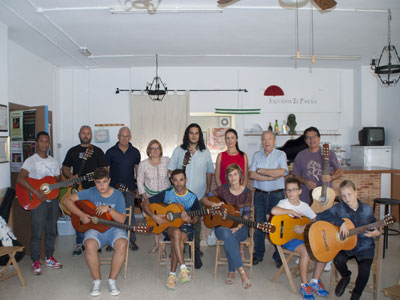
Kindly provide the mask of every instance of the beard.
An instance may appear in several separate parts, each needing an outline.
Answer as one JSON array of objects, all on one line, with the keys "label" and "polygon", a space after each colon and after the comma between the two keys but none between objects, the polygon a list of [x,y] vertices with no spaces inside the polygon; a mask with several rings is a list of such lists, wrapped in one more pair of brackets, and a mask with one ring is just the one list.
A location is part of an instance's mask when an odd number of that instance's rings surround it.
[{"label": "beard", "polygon": [[91,140],[91,138],[87,137],[81,138],[80,136],[79,140],[80,139],[81,144],[90,144]]}]

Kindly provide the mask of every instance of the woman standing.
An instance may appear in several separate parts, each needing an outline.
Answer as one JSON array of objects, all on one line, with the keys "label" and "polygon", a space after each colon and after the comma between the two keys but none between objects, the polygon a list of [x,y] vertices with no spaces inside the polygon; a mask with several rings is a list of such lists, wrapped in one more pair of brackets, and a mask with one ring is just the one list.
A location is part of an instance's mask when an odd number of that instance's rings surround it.
[{"label": "woman standing", "polygon": [[[244,240],[248,237],[248,227],[244,225],[240,224],[236,227],[232,228],[226,228],[221,226],[215,227],[215,233],[217,238],[224,241],[224,247],[228,260],[228,274],[225,283],[229,285],[233,284],[235,276],[235,270],[237,269],[241,277],[243,289],[251,288],[251,283],[243,267],[241,255],[239,249],[240,242]],[[243,177],[242,169],[236,164],[232,164],[227,167],[225,172],[227,184],[219,186],[213,193],[226,201],[226,203],[236,205],[240,208],[240,214],[242,218],[250,218],[251,214],[252,194],[250,189],[241,184]],[[205,206],[217,206],[222,204],[209,201],[207,197],[203,197],[201,201]]]},{"label": "woman standing", "polygon": [[227,146],[227,150],[218,154],[216,165],[215,175],[217,187],[219,187],[224,184],[226,184],[225,171],[228,166],[234,163],[236,164],[241,168],[243,176],[241,184],[246,187],[248,180],[248,159],[246,153],[242,152],[239,148],[238,143],[238,137],[237,133],[235,129],[228,129],[225,134],[225,142]]},{"label": "woman standing", "polygon": [[[163,157],[162,145],[159,141],[155,140],[151,140],[147,147],[146,152],[149,158],[145,160],[140,162],[138,170],[137,182],[139,194],[140,194],[144,201],[148,201],[150,197],[154,196],[171,186],[168,176],[168,172],[167,165],[169,161],[169,157]],[[159,235],[154,235],[155,244],[153,248],[148,253],[154,253],[158,250],[159,242]]]}]

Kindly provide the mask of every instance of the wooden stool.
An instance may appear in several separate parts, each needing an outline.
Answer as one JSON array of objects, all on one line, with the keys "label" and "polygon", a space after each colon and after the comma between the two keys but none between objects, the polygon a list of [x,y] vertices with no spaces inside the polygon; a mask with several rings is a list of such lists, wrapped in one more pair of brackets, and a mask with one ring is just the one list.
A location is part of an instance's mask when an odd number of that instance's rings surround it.
[{"label": "wooden stool", "polygon": [[[166,252],[166,245],[171,245],[171,241],[160,241],[159,243],[158,256],[158,275],[160,278],[160,267],[163,266],[170,266],[170,258],[168,254],[164,258],[162,253]],[[195,249],[194,240],[192,241],[188,241],[183,244],[190,246],[189,247],[189,258],[184,258],[184,261],[186,266],[190,266],[192,270],[191,275],[193,279],[195,266],[194,260],[195,258]]]},{"label": "wooden stool", "polygon": [[[15,253],[23,251],[24,247],[22,246],[16,246],[6,247],[2,246],[1,248],[0,246],[0,257],[5,255],[9,255],[9,259],[6,265],[2,271],[0,271],[0,281],[6,280],[7,279],[13,276],[17,275],[22,285],[22,286],[26,286],[26,283],[23,277],[17,262],[15,259]],[[7,273],[8,270],[11,264],[14,266],[15,271]]]},{"label": "wooden stool", "polygon": [[399,300],[400,298],[400,276],[397,284],[398,285],[396,285],[389,287],[383,289],[383,291],[387,297],[391,297],[392,300]]}]

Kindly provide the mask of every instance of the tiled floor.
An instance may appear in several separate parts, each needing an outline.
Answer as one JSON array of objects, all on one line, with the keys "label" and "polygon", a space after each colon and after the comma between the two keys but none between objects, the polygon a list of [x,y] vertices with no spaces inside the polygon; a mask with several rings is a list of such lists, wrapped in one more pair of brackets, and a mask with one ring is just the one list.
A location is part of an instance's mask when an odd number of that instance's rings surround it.
[{"label": "tiled floor", "polygon": [[[213,275],[215,255],[215,247],[201,247],[204,252],[203,266],[200,270],[196,270],[193,281],[183,285],[179,285],[175,291],[170,291],[165,288],[165,282],[168,272],[167,268],[163,268],[160,279],[157,273],[157,255],[146,253],[153,245],[153,236],[138,235],[139,251],[130,252],[130,264],[126,280],[121,274],[117,281],[122,293],[116,298],[109,294],[106,282],[108,276],[109,266],[102,266],[103,281],[102,292],[98,299],[167,299],[255,299],[281,299],[290,300],[301,299],[301,297],[292,293],[285,275],[281,275],[274,284],[270,281],[276,271],[271,257],[273,249],[267,241],[267,252],[263,262],[253,268],[253,286],[248,290],[243,290],[239,278],[231,287],[224,284],[227,269],[221,268],[216,279]],[[44,267],[42,275],[38,276],[31,275],[31,259],[27,256],[19,263],[28,286],[22,287],[16,276],[0,283],[0,300],[23,299],[29,300],[56,299],[94,299],[89,294],[91,278],[83,255],[79,257],[71,257],[75,236],[62,236],[57,238],[55,257],[65,265],[61,270],[48,269]],[[382,262],[381,288],[392,285],[398,280],[400,269],[400,236],[390,236],[388,255]],[[324,272],[322,279],[328,287],[330,272]],[[373,299],[372,294],[364,293],[362,299]],[[347,292],[340,298],[332,297],[332,299],[349,299]],[[378,299],[385,299],[384,294],[380,293]],[[299,285],[299,278],[294,281]]]}]

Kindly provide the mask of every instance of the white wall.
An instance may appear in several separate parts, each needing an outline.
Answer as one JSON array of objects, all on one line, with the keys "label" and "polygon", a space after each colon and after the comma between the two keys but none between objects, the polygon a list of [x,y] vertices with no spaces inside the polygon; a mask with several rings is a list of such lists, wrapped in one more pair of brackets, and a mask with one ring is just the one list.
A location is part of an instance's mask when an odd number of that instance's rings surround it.
[{"label": "white wall", "polygon": [[[2,23],[0,23],[0,104],[8,105],[8,75],[7,71],[8,49],[7,45],[8,43],[8,27]],[[10,163],[0,163],[0,189],[2,189],[10,186]],[[0,136],[8,136],[8,131],[6,132],[1,132]]]},{"label": "white wall", "polygon": [[34,106],[47,105],[49,110],[53,112],[53,144],[55,156],[57,157],[57,150],[59,123],[59,116],[58,100],[59,92],[58,88],[59,80],[59,70],[55,65],[51,64],[28,51],[11,41],[8,41],[8,101],[19,104],[30,106]]},{"label": "white wall", "polygon": [[[129,105],[129,93],[115,94],[115,88],[128,88],[143,89],[148,81],[154,77],[154,68],[129,68],[124,69],[60,69],[60,76],[60,126],[61,160],[69,148],[79,142],[77,134],[80,126],[84,124],[93,125],[97,123],[123,123],[130,126]],[[339,111],[320,113],[316,111],[296,113],[298,123],[296,130],[301,131],[310,126],[316,126],[324,130],[338,130],[342,135],[338,137],[324,137],[324,140],[340,145],[347,145],[356,143],[353,126],[354,80],[353,71],[336,69],[317,70],[282,68],[168,68],[160,68],[159,73],[162,79],[166,82],[169,89],[225,89],[248,88],[249,76],[256,78],[265,74],[274,74],[278,77],[283,77],[299,73],[297,87],[325,74],[336,78],[335,86],[337,97],[331,100],[339,104]],[[244,151],[253,151],[254,145],[258,147],[260,138],[243,137],[244,130],[251,128],[256,122],[266,130],[269,121],[279,120],[280,125],[290,112],[273,112],[261,101],[255,102],[244,93],[230,92],[192,92],[190,98],[190,112],[214,112],[216,108],[261,108],[263,114],[257,115],[236,115],[236,128],[239,133],[239,143]],[[118,128],[109,127],[111,135],[111,143],[95,144],[105,150],[115,143]],[[264,88],[276,82],[267,82],[260,88]],[[286,140],[280,137],[277,144],[283,144]],[[327,85],[331,84],[327,79]]]}]

